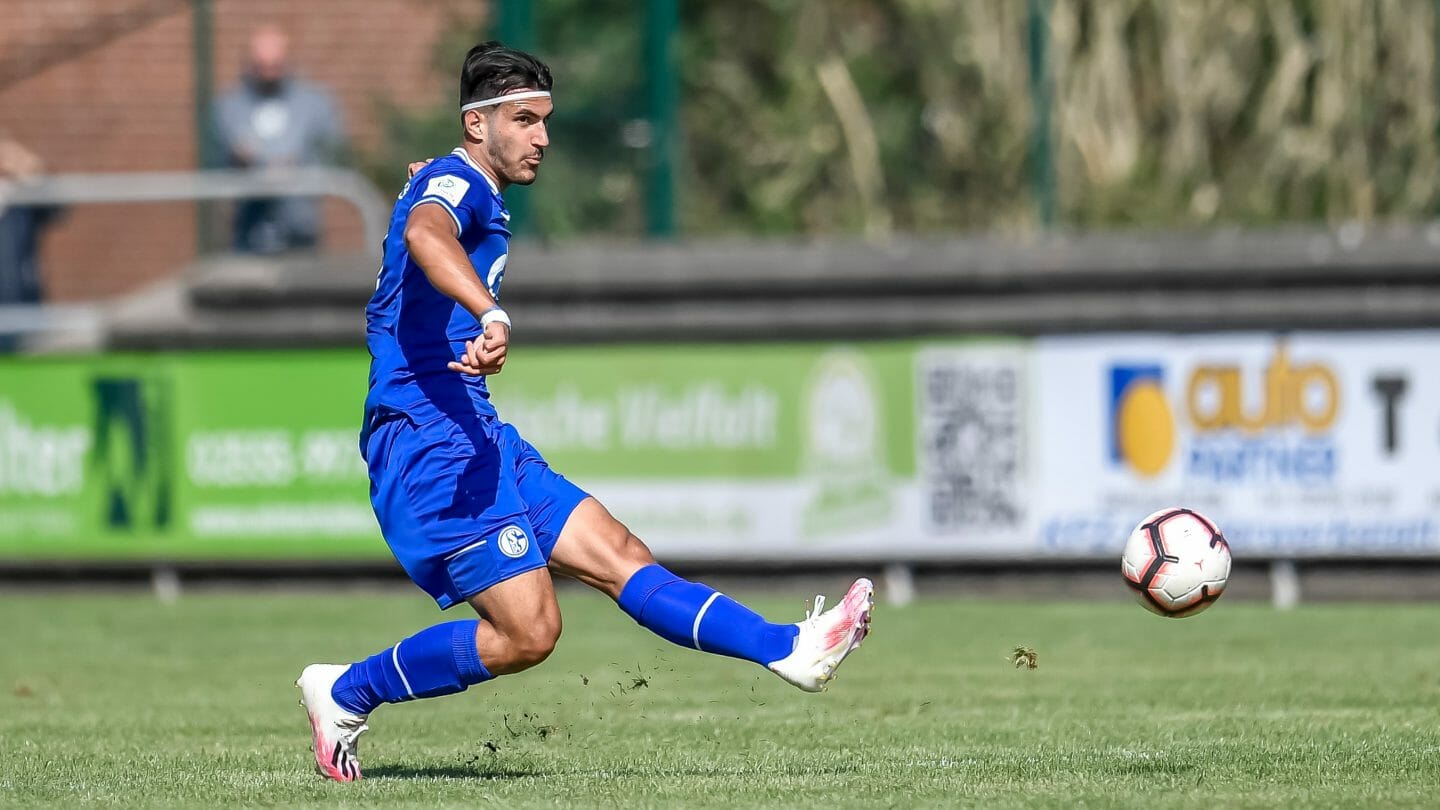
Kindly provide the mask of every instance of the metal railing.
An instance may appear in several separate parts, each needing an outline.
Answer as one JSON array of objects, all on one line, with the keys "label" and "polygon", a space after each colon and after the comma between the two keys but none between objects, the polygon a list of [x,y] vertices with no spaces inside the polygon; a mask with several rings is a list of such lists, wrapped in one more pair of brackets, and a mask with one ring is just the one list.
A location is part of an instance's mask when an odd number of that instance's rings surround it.
[{"label": "metal railing", "polygon": [[335,197],[353,205],[363,223],[366,249],[377,255],[388,223],[390,205],[365,177],[351,170],[321,167],[298,167],[291,169],[190,171],[186,172],[94,173],[57,174],[0,186],[0,210],[8,206],[138,203],[233,200],[273,197]]},{"label": "metal railing", "polygon": [[[364,233],[364,249],[371,259],[378,259],[392,206],[363,175],[349,170],[321,167],[299,167],[291,169],[116,173],[79,173],[48,175],[21,182],[0,183],[0,213],[11,206],[62,206],[82,204],[119,204],[216,201],[282,197],[336,197],[351,205],[360,217]],[[0,337],[48,335],[59,340],[60,345],[91,345],[99,328],[99,309],[95,304],[80,303],[63,305],[48,304],[0,306]]]}]

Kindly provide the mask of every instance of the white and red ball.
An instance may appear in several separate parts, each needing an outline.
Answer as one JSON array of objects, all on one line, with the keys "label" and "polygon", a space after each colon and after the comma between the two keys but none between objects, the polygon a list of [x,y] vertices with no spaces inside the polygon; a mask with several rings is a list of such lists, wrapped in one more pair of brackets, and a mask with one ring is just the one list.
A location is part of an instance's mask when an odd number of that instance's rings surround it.
[{"label": "white and red ball", "polygon": [[1202,611],[1218,599],[1225,589],[1231,569],[1231,553],[1227,542],[1213,521],[1190,509],[1172,508],[1158,511],[1143,520],[1130,535],[1122,559],[1122,575],[1143,606],[1160,615],[1176,618],[1191,616]]}]

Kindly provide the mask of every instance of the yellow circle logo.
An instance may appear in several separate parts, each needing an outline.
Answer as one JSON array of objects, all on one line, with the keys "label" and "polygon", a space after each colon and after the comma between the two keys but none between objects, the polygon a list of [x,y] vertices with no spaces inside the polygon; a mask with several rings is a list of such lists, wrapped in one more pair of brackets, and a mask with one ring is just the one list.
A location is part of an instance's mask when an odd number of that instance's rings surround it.
[{"label": "yellow circle logo", "polygon": [[1155,476],[1163,470],[1171,457],[1175,443],[1175,424],[1169,405],[1159,385],[1152,381],[1138,381],[1127,387],[1116,416],[1118,441],[1121,454],[1132,467],[1142,475]]}]

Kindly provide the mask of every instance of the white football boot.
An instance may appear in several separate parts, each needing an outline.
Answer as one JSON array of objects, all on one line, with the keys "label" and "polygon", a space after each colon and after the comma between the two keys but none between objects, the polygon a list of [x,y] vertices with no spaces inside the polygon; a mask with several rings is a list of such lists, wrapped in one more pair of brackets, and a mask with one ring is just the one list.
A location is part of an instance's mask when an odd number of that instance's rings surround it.
[{"label": "white football boot", "polygon": [[797,623],[799,631],[793,653],[769,664],[768,668],[787,682],[807,692],[820,692],[827,688],[841,662],[853,651],[859,647],[869,631],[871,613],[873,609],[873,584],[869,579],[859,578],[849,589],[840,605],[824,612],[824,597],[817,594],[813,607],[804,621]]},{"label": "white football boot", "polygon": [[357,741],[359,736],[367,730],[366,716],[352,714],[336,703],[332,696],[333,684],[350,666],[331,664],[311,664],[304,669],[295,684],[302,692],[301,705],[306,708],[313,734],[313,747],[316,771],[323,776],[338,782],[349,782],[361,779]]}]

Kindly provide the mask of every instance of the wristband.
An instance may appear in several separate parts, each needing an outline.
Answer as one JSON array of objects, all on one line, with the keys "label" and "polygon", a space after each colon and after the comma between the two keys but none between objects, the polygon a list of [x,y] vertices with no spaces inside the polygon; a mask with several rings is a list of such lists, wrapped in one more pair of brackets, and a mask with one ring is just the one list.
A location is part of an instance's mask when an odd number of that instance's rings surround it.
[{"label": "wristband", "polygon": [[479,321],[483,332],[491,322],[499,322],[505,324],[508,329],[513,329],[512,325],[507,313],[501,308],[497,306],[483,312]]}]

